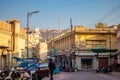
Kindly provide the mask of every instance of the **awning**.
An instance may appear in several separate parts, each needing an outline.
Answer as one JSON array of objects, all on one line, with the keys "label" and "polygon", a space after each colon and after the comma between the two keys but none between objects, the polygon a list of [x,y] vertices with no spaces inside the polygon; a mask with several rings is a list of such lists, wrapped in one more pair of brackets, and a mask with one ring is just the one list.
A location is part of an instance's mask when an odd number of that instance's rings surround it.
[{"label": "awning", "polygon": [[112,52],[116,52],[118,50],[116,49],[90,49],[93,51],[91,52],[100,53]]}]

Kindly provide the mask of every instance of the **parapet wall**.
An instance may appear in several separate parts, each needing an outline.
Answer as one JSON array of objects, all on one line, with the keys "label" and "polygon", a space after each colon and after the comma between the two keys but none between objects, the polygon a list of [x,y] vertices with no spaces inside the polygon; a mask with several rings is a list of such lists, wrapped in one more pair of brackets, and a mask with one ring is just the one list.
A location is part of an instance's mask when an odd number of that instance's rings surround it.
[{"label": "parapet wall", "polygon": [[0,29],[6,30],[11,32],[11,25],[9,23],[2,21],[0,21]]}]

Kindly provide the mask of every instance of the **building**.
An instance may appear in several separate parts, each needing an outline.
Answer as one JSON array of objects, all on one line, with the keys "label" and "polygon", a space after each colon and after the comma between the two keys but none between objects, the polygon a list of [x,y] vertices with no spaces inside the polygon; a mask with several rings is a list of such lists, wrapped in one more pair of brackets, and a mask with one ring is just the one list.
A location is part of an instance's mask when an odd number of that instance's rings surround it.
[{"label": "building", "polygon": [[118,48],[117,59],[117,63],[120,64],[120,24],[118,25],[117,36],[118,44]]},{"label": "building", "polygon": [[46,41],[40,41],[37,45],[37,47],[38,55],[41,61],[43,61],[47,60],[48,51],[47,46],[47,45]]},{"label": "building", "polygon": [[[34,30],[29,31],[28,38],[28,51],[29,53],[28,57],[31,58],[38,58],[43,61],[46,60],[47,54],[48,53],[47,48],[47,44],[45,39],[42,35],[41,37],[42,33],[40,32],[43,30],[38,30],[40,29],[36,27],[35,29],[34,27]],[[25,54],[26,52],[23,53],[23,54],[25,58],[28,56]],[[27,40],[26,43],[27,44]],[[27,45],[25,46],[27,47]]]},{"label": "building", "polygon": [[[23,55],[24,59],[25,57],[26,59],[28,54],[28,58],[33,58],[34,56],[34,58],[38,56],[38,54],[37,50],[36,45],[38,45],[41,39],[42,39],[41,34],[39,30],[40,29],[36,27],[36,28],[33,29],[35,30],[30,30],[28,34],[28,41],[26,38],[26,49],[28,46],[28,53],[27,55],[27,51],[24,51],[22,55]],[[27,46],[27,44],[28,44],[28,45]]]},{"label": "building", "polygon": [[29,31],[28,39],[29,43],[29,45],[27,46],[31,47],[36,46],[40,41],[41,39],[42,41],[41,32],[40,33],[39,28],[35,27],[37,28],[34,28],[34,30]]},{"label": "building", "polygon": [[[95,28],[86,28],[83,26],[76,26],[72,28],[68,30],[67,30],[61,34],[48,41],[48,49],[49,53],[50,51],[53,47],[56,51],[58,56],[59,55],[65,56],[64,59],[65,60],[69,60],[67,61],[68,63],[71,59],[72,57],[73,62],[78,69],[79,70],[94,70],[99,67],[105,66],[105,67],[109,66],[114,58],[110,56],[116,51],[117,47],[117,40],[116,25],[115,27],[111,27],[101,26],[101,27],[99,26]],[[105,50],[104,52],[100,52],[98,53],[93,51],[93,49],[100,49]],[[67,64],[68,66],[70,65],[68,64]]]},{"label": "building", "polygon": [[0,69],[6,68],[4,67],[9,66],[10,69],[12,67],[10,66],[15,66],[17,65],[17,61],[12,58],[15,57],[19,57],[23,56],[21,54],[24,49],[25,51],[25,41],[26,39],[25,30],[20,28],[20,22],[17,20],[8,20],[7,22],[1,21],[0,22],[0,42],[1,40],[0,45],[0,66],[1,64]]},{"label": "building", "polygon": [[42,39],[46,40],[46,41],[60,34],[61,32],[61,30],[48,29],[42,29],[40,30]]}]

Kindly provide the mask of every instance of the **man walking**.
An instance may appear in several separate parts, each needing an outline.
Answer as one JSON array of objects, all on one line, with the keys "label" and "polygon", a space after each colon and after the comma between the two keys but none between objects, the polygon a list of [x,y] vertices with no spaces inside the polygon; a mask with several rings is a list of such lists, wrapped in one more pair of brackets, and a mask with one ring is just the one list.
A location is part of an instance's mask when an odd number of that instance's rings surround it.
[{"label": "man walking", "polygon": [[55,65],[52,61],[52,59],[50,59],[49,61],[48,68],[49,66],[50,76],[50,80],[53,80],[53,74],[55,69]]}]

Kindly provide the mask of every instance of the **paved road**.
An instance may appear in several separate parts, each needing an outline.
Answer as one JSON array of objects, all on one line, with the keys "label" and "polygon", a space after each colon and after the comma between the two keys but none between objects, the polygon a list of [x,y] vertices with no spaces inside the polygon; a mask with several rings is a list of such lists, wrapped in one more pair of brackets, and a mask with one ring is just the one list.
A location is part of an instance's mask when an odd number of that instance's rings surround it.
[{"label": "paved road", "polygon": [[[63,72],[59,74],[54,75],[54,80],[120,80],[120,77],[119,76],[115,76],[106,74],[91,72],[84,72],[81,71],[77,72]],[[45,78],[42,80],[49,80],[49,78]]]}]

